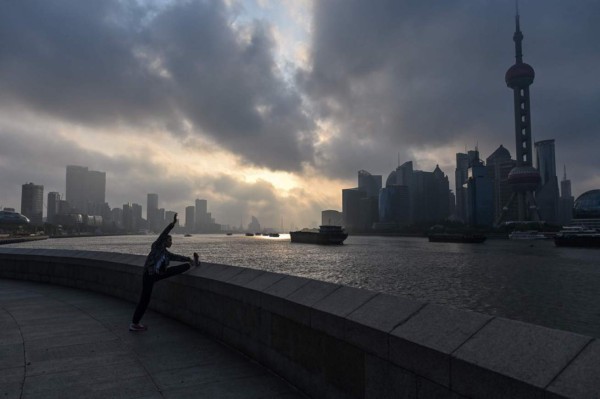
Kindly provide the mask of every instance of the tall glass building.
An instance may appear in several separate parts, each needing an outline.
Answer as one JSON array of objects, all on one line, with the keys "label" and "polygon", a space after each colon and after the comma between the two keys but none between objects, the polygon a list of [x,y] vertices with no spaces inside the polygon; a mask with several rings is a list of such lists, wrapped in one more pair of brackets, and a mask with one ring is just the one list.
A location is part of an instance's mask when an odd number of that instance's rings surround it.
[{"label": "tall glass building", "polygon": [[29,183],[22,185],[21,208],[21,214],[27,217],[33,225],[43,225],[43,195],[44,185],[36,185],[32,183]]},{"label": "tall glass building", "polygon": [[105,204],[106,180],[106,172],[90,171],[87,167],[72,165],[66,166],[66,200],[76,212],[90,214],[101,214]]},{"label": "tall glass building", "polygon": [[388,185],[380,191],[379,202],[379,221],[382,223],[391,223],[396,225],[394,226],[403,226],[409,224],[410,210],[410,195],[408,186],[398,185]]},{"label": "tall glass building", "polygon": [[373,175],[365,170],[360,170],[358,173],[358,189],[366,193],[367,197],[376,197],[379,195],[379,191],[382,187],[382,175]]},{"label": "tall glass building", "polygon": [[540,217],[546,222],[556,224],[559,222],[559,190],[558,179],[556,175],[555,148],[554,139],[539,141],[535,143],[536,155],[536,166],[540,174],[541,180],[539,187],[537,188],[535,197]]},{"label": "tall glass building", "polygon": [[553,139],[535,142],[536,156],[536,166],[541,176],[541,185],[543,185],[557,177],[556,176],[555,145],[555,140]]},{"label": "tall glass building", "polygon": [[157,220],[158,204],[158,194],[154,193],[147,193],[147,209],[146,214],[147,218],[148,228],[150,231],[157,232],[160,230],[160,226]]},{"label": "tall glass building", "polygon": [[57,214],[59,213],[60,195],[58,192],[49,192],[47,198],[47,223],[54,223]]}]

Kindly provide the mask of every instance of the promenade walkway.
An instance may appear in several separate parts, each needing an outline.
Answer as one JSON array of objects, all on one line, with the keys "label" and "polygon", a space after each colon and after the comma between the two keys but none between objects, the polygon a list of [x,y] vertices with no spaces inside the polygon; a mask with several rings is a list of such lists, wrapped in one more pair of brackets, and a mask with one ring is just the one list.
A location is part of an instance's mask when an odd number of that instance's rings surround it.
[{"label": "promenade walkway", "polygon": [[239,353],[212,340],[196,330],[149,310],[142,321],[150,327],[145,333],[131,333],[126,329],[135,305],[109,296],[59,286],[0,279],[0,399],[19,398],[27,399],[38,398],[237,398],[251,399],[256,398],[298,399],[306,397],[283,380]]}]

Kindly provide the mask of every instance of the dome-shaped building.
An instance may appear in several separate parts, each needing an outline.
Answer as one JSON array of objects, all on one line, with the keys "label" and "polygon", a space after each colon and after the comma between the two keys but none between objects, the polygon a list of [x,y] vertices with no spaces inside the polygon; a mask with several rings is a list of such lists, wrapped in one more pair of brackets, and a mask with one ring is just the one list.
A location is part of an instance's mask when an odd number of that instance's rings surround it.
[{"label": "dome-shaped building", "polygon": [[600,219],[600,189],[588,191],[579,196],[575,201],[574,208],[574,217],[577,219]]},{"label": "dome-shaped building", "polygon": [[23,226],[30,224],[30,220],[25,216],[19,213],[10,211],[0,210],[0,229],[5,230],[11,231],[18,228],[18,227]]}]

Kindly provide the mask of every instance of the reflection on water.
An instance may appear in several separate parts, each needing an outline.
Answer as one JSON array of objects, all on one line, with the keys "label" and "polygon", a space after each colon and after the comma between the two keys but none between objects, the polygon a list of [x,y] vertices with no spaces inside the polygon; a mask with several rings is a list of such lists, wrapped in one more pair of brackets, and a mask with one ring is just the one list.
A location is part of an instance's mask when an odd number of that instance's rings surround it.
[{"label": "reflection on water", "polygon": [[[556,248],[551,241],[519,242],[504,240],[489,240],[482,244],[431,243],[422,238],[390,237],[364,237],[350,236],[343,246],[322,246],[306,244],[291,244],[286,233],[277,238],[263,236],[249,237],[238,235],[196,235],[192,237],[174,236],[173,252],[190,255],[196,250],[203,261],[241,266],[301,276],[405,296],[428,302],[433,302],[600,337],[600,252],[596,249]],[[122,252],[146,255],[155,236],[119,236],[105,237],[58,239],[11,245],[17,247],[55,248]]]}]

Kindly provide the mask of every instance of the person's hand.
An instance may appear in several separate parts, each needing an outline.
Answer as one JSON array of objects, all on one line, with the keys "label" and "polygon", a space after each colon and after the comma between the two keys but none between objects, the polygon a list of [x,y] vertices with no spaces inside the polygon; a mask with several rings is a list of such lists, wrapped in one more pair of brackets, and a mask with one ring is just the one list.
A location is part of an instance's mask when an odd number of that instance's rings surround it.
[{"label": "person's hand", "polygon": [[173,224],[176,224],[177,222],[177,213],[175,213],[173,219]]}]

